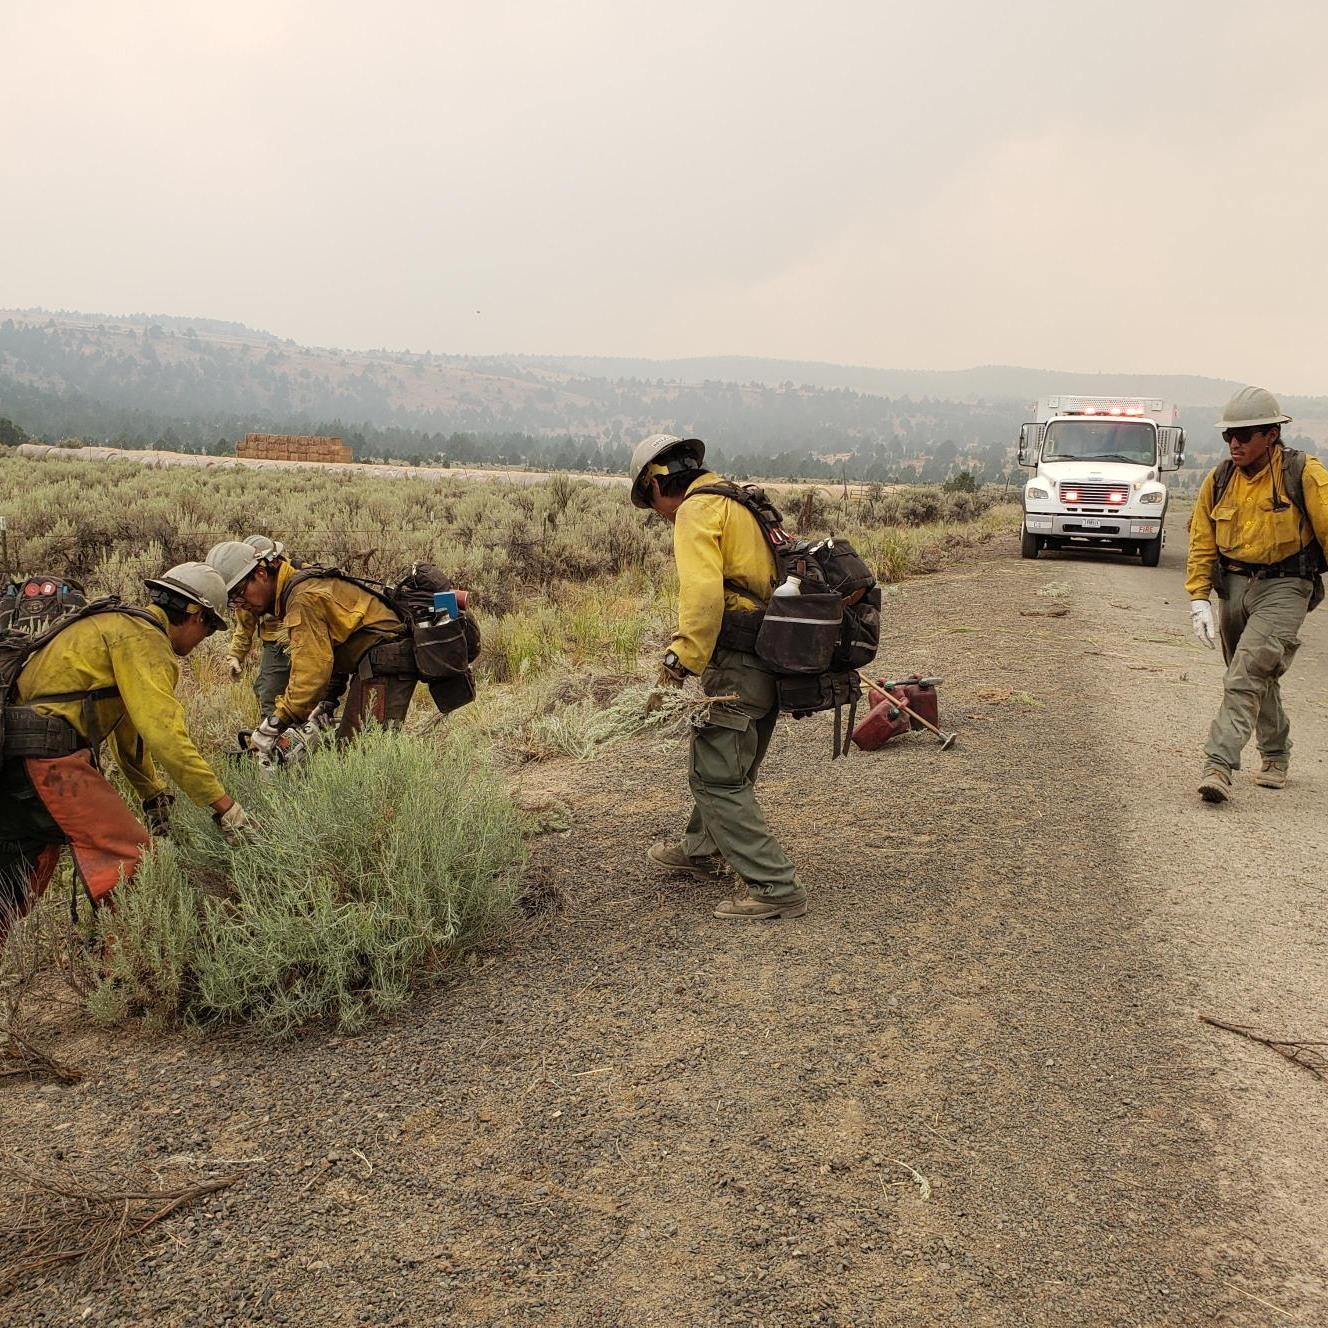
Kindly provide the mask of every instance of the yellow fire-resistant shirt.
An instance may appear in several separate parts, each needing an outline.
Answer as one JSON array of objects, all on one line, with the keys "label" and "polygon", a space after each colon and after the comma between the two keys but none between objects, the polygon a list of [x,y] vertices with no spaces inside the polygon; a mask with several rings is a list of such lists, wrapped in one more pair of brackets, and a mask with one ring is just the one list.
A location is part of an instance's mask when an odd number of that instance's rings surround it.
[{"label": "yellow fire-resistant shirt", "polygon": [[[679,580],[678,628],[669,645],[685,668],[698,675],[713,655],[725,608],[753,610],[767,603],[774,587],[775,559],[756,517],[737,501],[717,495],[692,495],[679,507],[674,526],[674,551]],[[721,477],[707,472],[687,488],[690,496],[698,488],[717,483]],[[751,597],[740,595],[724,586],[726,580],[750,590]]]},{"label": "yellow fire-resistant shirt", "polygon": [[[1269,464],[1251,478],[1236,468],[1215,509],[1212,500],[1215,472],[1210,472],[1202,483],[1191,520],[1186,589],[1191,599],[1207,599],[1212,587],[1213,570],[1219,554],[1235,562],[1266,565],[1278,563],[1296,553],[1314,538],[1328,551],[1328,472],[1317,458],[1308,457],[1303,470],[1304,502],[1310,525],[1287,496],[1281,447],[1275,447]],[[1282,512],[1273,510],[1273,481],[1276,477],[1278,495],[1289,505]]]},{"label": "yellow fire-resistant shirt", "polygon": [[[224,789],[188,734],[183,706],[175,693],[181,667],[166,634],[143,620],[118,613],[102,613],[71,625],[31,658],[20,673],[15,690],[19,704],[32,704],[38,712],[63,717],[86,739],[109,737],[117,764],[140,798],[152,797],[166,788],[154,758],[191,801],[204,807],[226,796]],[[114,686],[120,695],[95,703],[93,725],[89,725],[84,701],[41,702],[42,695],[96,690]],[[166,627],[168,619],[158,606],[147,609]]]},{"label": "yellow fire-resistant shirt", "polygon": [[275,642],[284,645],[288,644],[288,633],[279,619],[267,614],[258,619],[247,609],[236,606],[235,613],[236,625],[232,633],[228,653],[232,657],[242,662],[247,656],[252,646],[255,635],[264,643]]},{"label": "yellow fire-resistant shirt", "polygon": [[[351,672],[367,649],[405,633],[405,624],[387,605],[366,590],[335,578],[314,576],[298,583],[286,598],[281,624],[289,632],[290,675],[285,693],[275,701],[274,710],[279,718],[296,724],[306,720],[325,693],[334,671]],[[300,571],[284,560],[278,564],[275,605],[281,606],[286,587]]]}]

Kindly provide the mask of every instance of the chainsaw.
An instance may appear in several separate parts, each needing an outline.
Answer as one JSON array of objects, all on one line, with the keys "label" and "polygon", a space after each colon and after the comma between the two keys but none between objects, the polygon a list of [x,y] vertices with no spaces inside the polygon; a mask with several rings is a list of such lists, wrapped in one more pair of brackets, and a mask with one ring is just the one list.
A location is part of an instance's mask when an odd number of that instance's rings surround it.
[{"label": "chainsaw", "polygon": [[239,751],[242,755],[254,757],[263,771],[270,773],[300,765],[304,762],[312,751],[320,745],[330,726],[312,717],[302,725],[286,729],[268,752],[260,754],[254,747],[252,741],[252,730],[240,730],[237,736]]}]

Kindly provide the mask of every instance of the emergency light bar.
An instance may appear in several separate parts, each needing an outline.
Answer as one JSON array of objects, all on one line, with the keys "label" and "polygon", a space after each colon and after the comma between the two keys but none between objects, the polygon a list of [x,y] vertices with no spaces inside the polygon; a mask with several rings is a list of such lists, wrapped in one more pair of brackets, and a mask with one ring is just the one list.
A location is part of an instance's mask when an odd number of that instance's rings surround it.
[{"label": "emergency light bar", "polygon": [[1046,403],[1049,408],[1063,414],[1091,414],[1144,416],[1150,411],[1161,411],[1166,403],[1157,399],[1096,397],[1064,396],[1053,396],[1048,398]]}]

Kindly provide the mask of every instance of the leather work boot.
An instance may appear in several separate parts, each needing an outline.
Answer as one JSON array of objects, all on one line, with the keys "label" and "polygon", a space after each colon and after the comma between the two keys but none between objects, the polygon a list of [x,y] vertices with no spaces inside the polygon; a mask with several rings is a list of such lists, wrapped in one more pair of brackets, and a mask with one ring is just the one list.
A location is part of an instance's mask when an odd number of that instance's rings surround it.
[{"label": "leather work boot", "polygon": [[779,899],[768,899],[749,892],[723,900],[712,912],[715,918],[759,921],[801,917],[807,913],[807,899],[804,893]]},{"label": "leather work boot", "polygon": [[685,872],[705,880],[713,880],[721,874],[723,866],[721,858],[717,854],[702,858],[694,858],[685,853],[680,844],[660,841],[648,848],[646,856],[651,863],[667,870]]},{"label": "leather work boot", "polygon": [[1218,766],[1207,766],[1197,791],[1203,800],[1210,803],[1219,804],[1228,801],[1232,792],[1232,784],[1229,772]]},{"label": "leather work boot", "polygon": [[1254,776],[1254,782],[1259,786],[1272,789],[1280,789],[1285,787],[1288,781],[1288,762],[1263,758],[1260,769]]}]

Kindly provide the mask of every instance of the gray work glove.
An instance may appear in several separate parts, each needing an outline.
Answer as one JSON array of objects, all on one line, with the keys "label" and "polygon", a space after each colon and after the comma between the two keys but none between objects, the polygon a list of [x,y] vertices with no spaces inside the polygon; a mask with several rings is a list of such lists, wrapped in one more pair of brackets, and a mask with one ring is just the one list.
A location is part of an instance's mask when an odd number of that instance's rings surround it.
[{"label": "gray work glove", "polygon": [[323,731],[335,727],[338,721],[335,712],[335,704],[325,701],[319,703],[311,713],[305,727],[311,731]]},{"label": "gray work glove", "polygon": [[272,716],[266,716],[251,733],[249,742],[250,747],[262,761],[270,761],[277,743],[285,728]]},{"label": "gray work glove", "polygon": [[213,819],[227,844],[233,848],[251,841],[254,837],[258,828],[238,802],[233,802],[231,807],[224,813],[214,813]]}]

